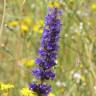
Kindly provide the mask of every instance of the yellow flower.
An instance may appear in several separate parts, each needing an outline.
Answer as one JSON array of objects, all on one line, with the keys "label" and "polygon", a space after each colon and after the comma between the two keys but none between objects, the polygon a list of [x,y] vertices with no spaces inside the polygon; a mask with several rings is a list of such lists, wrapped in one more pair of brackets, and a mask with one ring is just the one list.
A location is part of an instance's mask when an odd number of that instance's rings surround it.
[{"label": "yellow flower", "polygon": [[21,26],[20,27],[22,32],[28,32],[29,31],[29,27],[25,24],[21,24]]},{"label": "yellow flower", "polygon": [[39,26],[40,25],[35,24],[33,27],[33,31],[36,32],[38,32]]},{"label": "yellow flower", "polygon": [[59,8],[60,7],[60,3],[56,1],[57,2],[51,2],[51,0],[48,4],[49,7],[51,8],[55,7]]},{"label": "yellow flower", "polygon": [[96,3],[94,3],[91,5],[91,9],[94,11],[96,11]]},{"label": "yellow flower", "polygon": [[18,25],[18,21],[14,20],[16,21],[10,21],[8,24],[9,27],[16,27]]},{"label": "yellow flower", "polygon": [[50,92],[48,96],[55,96],[55,94],[51,93]]},{"label": "yellow flower", "polygon": [[39,28],[39,33],[42,33],[43,31],[42,27],[40,30]]},{"label": "yellow flower", "polygon": [[36,32],[42,33],[43,31],[44,21],[42,20],[38,20],[36,24],[34,25],[33,26],[33,31]]},{"label": "yellow flower", "polygon": [[30,90],[28,89],[30,88],[25,88],[27,87],[23,88],[22,88],[20,92],[20,96],[37,96],[36,93],[35,93]]},{"label": "yellow flower", "polygon": [[38,23],[38,25],[43,26],[44,25],[44,21],[43,20],[39,20]]},{"label": "yellow flower", "polygon": [[54,6],[58,8],[60,7],[60,3],[58,2],[54,2]]},{"label": "yellow flower", "polygon": [[65,4],[63,1],[62,3],[58,2],[57,1],[53,2],[50,1],[48,4],[49,7],[52,8],[56,7],[58,8],[62,8],[66,5]]},{"label": "yellow flower", "polygon": [[50,8],[53,8],[54,3],[53,2],[49,2],[48,5]]},{"label": "yellow flower", "polygon": [[34,60],[32,59],[28,60],[22,60],[22,64],[27,67],[31,67],[34,66]]},{"label": "yellow flower", "polygon": [[7,90],[11,88],[14,88],[14,85],[10,84],[5,84],[1,82],[0,85],[0,90],[3,90],[1,91],[6,90]]},{"label": "yellow flower", "polygon": [[28,17],[23,18],[21,21],[25,24],[29,26],[30,26],[32,22],[30,17],[26,16]]}]

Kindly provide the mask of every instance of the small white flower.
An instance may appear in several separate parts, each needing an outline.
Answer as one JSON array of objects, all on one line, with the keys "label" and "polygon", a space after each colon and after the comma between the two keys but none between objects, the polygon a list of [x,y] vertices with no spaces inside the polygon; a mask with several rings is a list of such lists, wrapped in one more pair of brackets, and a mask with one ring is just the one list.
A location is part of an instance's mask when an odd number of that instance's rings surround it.
[{"label": "small white flower", "polygon": [[78,72],[77,72],[73,74],[73,78],[80,79],[81,78],[81,74]]},{"label": "small white flower", "polygon": [[60,81],[57,81],[56,84],[59,88],[62,84]]}]

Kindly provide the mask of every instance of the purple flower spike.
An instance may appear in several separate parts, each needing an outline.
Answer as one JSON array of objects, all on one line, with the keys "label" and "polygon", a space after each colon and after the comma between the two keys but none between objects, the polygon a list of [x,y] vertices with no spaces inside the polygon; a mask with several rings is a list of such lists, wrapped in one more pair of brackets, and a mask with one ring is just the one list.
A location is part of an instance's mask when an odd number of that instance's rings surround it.
[{"label": "purple flower spike", "polygon": [[48,96],[49,92],[51,91],[51,87],[43,82],[50,79],[53,80],[55,76],[55,74],[56,73],[52,72],[52,66],[53,68],[56,64],[57,52],[59,46],[58,45],[59,35],[61,28],[61,22],[60,18],[61,12],[58,8],[54,8],[50,9],[49,7],[49,11],[46,17],[45,16],[45,21],[44,28],[41,41],[39,51],[38,49],[39,58],[36,59],[35,62],[38,67],[39,68],[34,68],[32,71],[32,73],[36,78],[41,80],[41,84],[30,84],[30,86],[29,86],[31,90],[32,90],[38,94],[38,96]]}]

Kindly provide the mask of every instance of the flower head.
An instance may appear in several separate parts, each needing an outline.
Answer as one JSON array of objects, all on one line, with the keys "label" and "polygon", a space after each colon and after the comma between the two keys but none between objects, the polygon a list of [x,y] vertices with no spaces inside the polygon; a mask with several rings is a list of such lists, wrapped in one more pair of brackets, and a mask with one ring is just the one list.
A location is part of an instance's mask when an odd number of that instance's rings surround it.
[{"label": "flower head", "polygon": [[49,2],[48,5],[50,8],[57,7],[59,8],[60,5],[59,2]]},{"label": "flower head", "polygon": [[21,89],[20,92],[20,96],[37,96],[36,93],[32,92],[32,91],[28,89],[30,88],[25,87]]},{"label": "flower head", "polygon": [[91,6],[92,11],[96,11],[96,3],[93,3]]},{"label": "flower head", "polygon": [[18,21],[14,20],[9,22],[8,21],[8,26],[11,27],[17,27],[19,23]]},{"label": "flower head", "polygon": [[38,49],[39,56],[35,61],[36,65],[37,63],[38,68],[34,68],[32,71],[33,75],[39,79],[41,80],[41,84],[30,84],[30,89],[37,93],[38,95],[39,96],[48,96],[48,95],[51,90],[51,86],[48,85],[44,83],[45,80],[49,80],[49,79],[53,80],[55,76],[55,74],[56,73],[52,72],[52,67],[56,65],[56,61],[58,46],[59,48],[58,43],[59,35],[61,28],[61,23],[60,19],[61,11],[59,11],[58,7],[49,8],[51,7],[47,8],[49,9],[47,16],[45,16],[45,20],[44,29],[42,35],[42,37],[39,50]]},{"label": "flower head", "polygon": [[48,96],[49,92],[51,91],[51,87],[45,84],[30,84],[30,89],[39,94],[39,96],[44,95],[44,96]]},{"label": "flower head", "polygon": [[21,61],[21,62],[24,66],[29,68],[33,66],[34,66],[34,60],[32,59],[24,59],[22,60]]},{"label": "flower head", "polygon": [[30,17],[31,16],[27,16],[21,19],[22,23],[23,23],[28,26],[31,26],[32,25],[32,21]]},{"label": "flower head", "polygon": [[42,21],[41,19],[37,21],[33,26],[33,31],[36,32],[42,33],[43,32],[43,28],[44,24],[43,19]]},{"label": "flower head", "polygon": [[2,82],[0,82],[0,90],[3,90],[1,91],[6,90],[13,88],[14,88],[14,85],[10,84],[5,84]]},{"label": "flower head", "polygon": [[53,8],[55,9],[49,11],[49,13],[45,18],[45,23],[44,30],[42,36],[41,44],[40,48],[38,52],[40,54],[40,58],[36,59],[35,63],[37,64],[44,69],[48,69],[51,68],[51,67],[56,65],[55,60],[57,55],[58,43],[60,28],[61,24],[59,16],[60,15],[57,8]]},{"label": "flower head", "polygon": [[21,24],[20,29],[21,27],[21,31],[26,33],[27,32],[29,31],[29,27],[25,24]]}]

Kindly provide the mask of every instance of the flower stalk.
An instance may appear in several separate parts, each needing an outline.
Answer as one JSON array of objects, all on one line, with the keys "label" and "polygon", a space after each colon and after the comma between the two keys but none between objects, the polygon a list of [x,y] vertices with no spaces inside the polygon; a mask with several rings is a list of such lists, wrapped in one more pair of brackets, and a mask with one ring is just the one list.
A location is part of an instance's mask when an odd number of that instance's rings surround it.
[{"label": "flower stalk", "polygon": [[48,8],[48,13],[46,17],[45,18],[44,30],[43,30],[41,42],[40,47],[38,51],[39,55],[40,55],[35,61],[35,62],[38,67],[33,69],[32,72],[34,76],[38,79],[40,79],[41,83],[39,84],[34,83],[30,84],[30,89],[37,93],[38,95],[39,96],[48,96],[48,95],[51,90],[51,86],[46,84],[45,81],[49,80],[51,80],[49,79],[54,80],[55,74],[53,71],[53,67],[56,65],[57,51],[59,46],[58,45],[59,35],[61,28],[61,22],[60,18],[61,12],[58,8],[54,7],[55,8]]}]

